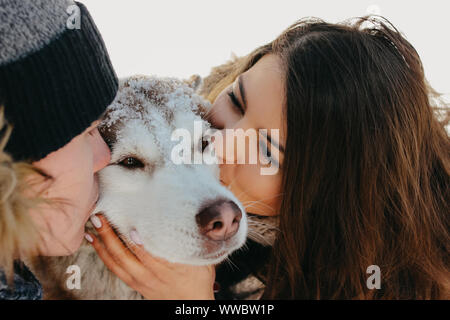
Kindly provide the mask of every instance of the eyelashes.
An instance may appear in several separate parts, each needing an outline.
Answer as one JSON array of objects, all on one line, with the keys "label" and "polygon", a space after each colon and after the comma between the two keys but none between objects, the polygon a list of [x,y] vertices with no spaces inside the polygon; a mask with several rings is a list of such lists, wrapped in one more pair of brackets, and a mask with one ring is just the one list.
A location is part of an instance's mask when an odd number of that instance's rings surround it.
[{"label": "eyelashes", "polygon": [[[232,87],[229,91],[228,89],[227,95],[231,102],[235,111],[241,114],[242,116],[245,115],[245,109],[244,109],[234,93]],[[273,156],[270,150],[267,145],[262,140],[258,139],[260,141],[259,144],[264,144],[266,152],[262,155],[268,162],[268,164],[272,164],[272,163],[278,166],[279,168],[279,164],[278,162]]]},{"label": "eyelashes", "polygon": [[240,103],[236,97],[232,89],[231,90],[227,92],[227,94],[231,101],[236,110],[243,115],[245,114],[245,112]]}]

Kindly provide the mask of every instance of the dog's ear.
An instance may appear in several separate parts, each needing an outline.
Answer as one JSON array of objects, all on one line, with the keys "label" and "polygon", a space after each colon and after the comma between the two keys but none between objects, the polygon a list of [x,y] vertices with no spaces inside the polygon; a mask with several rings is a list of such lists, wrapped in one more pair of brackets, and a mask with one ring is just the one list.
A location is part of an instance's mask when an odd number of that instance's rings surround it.
[{"label": "dog's ear", "polygon": [[[192,88],[194,92],[198,95],[198,91],[203,83],[203,79],[200,75],[196,74],[194,74],[188,79],[182,79],[183,83],[187,84],[190,88]],[[200,101],[197,104],[198,108],[196,112],[196,114],[200,115],[203,119],[206,114],[207,114],[211,107],[211,105],[208,101],[201,97]]]},{"label": "dog's ear", "polygon": [[186,79],[181,80],[196,92],[202,83],[203,80],[201,76],[197,74],[195,74],[193,75],[187,79]]},{"label": "dog's ear", "polygon": [[98,127],[99,132],[102,137],[110,149],[111,150],[113,150],[113,146],[117,141],[117,136],[118,132],[123,125],[123,124],[122,120],[118,119],[114,120],[116,121],[111,121],[111,115],[110,117],[111,109],[107,109],[106,111],[101,118],[101,121]]},{"label": "dog's ear", "polygon": [[208,113],[211,108],[211,103],[208,101],[202,98],[201,101],[202,102],[197,103],[198,108],[196,112],[195,113],[201,117],[201,118],[206,120],[206,117]]},{"label": "dog's ear", "polygon": [[100,134],[110,149],[112,151],[113,147],[117,140],[117,135],[116,130],[113,129],[115,128],[116,124],[109,126],[108,126],[104,124],[100,124],[98,128]]}]

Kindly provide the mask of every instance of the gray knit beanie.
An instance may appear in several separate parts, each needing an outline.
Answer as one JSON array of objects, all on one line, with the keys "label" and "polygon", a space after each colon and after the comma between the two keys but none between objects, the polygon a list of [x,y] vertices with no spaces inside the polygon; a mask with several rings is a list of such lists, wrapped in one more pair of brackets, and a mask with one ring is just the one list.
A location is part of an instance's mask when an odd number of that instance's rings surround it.
[{"label": "gray knit beanie", "polygon": [[35,161],[60,148],[86,129],[94,120],[98,119],[114,98],[118,87],[118,80],[111,63],[103,41],[89,13],[83,4],[69,0],[0,0],[0,105],[4,106],[6,120],[13,125],[13,131],[6,148],[15,160]]}]

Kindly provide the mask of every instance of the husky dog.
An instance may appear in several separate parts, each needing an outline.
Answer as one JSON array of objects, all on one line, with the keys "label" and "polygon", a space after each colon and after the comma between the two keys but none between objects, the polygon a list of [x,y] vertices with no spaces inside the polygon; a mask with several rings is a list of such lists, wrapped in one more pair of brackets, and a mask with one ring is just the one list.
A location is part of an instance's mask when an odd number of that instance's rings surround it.
[{"label": "husky dog", "polygon": [[[176,129],[183,128],[189,131],[194,138],[194,121],[201,121],[204,131],[210,125],[200,117],[210,104],[196,94],[193,89],[183,81],[171,78],[134,76],[121,80],[118,94],[106,111],[99,130],[111,149],[111,163],[98,173],[100,193],[95,212],[102,212],[125,242],[130,241],[129,235],[132,230],[136,230],[140,236],[146,249],[152,254],[172,262],[196,265],[216,264],[224,260],[229,254],[243,245],[247,235],[247,218],[243,207],[235,196],[219,182],[218,165],[196,164],[175,164],[171,159],[173,147],[179,142],[172,139],[172,132]],[[68,257],[41,258],[33,263],[33,268],[44,287],[45,299],[143,299],[140,294],[129,287],[107,269],[92,247],[85,241],[76,253]],[[73,269],[67,268],[78,265],[81,277],[80,288],[69,289],[66,283]],[[192,138],[192,154],[204,152],[201,138],[195,142]],[[87,230],[95,234],[94,228],[88,222]]]}]

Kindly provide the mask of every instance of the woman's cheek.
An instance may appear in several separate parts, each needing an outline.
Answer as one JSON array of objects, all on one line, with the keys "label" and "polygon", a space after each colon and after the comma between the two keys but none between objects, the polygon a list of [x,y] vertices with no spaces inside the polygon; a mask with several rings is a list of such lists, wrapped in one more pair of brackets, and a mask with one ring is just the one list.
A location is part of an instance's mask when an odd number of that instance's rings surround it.
[{"label": "woman's cheek", "polygon": [[[90,141],[87,141],[84,148],[84,152],[82,157],[79,161],[84,163],[83,167],[79,169],[79,174],[84,178],[79,185],[80,188],[83,188],[82,193],[82,199],[80,199],[82,203],[86,203],[83,209],[85,211],[90,209],[98,194],[98,186],[95,182],[95,176],[94,174],[98,164],[95,152]],[[108,159],[109,162],[109,156]]]},{"label": "woman's cheek", "polygon": [[233,166],[236,170],[233,172],[228,172],[230,178],[226,179],[227,182],[232,181],[231,186],[231,190],[238,198],[242,203],[243,201],[245,207],[249,206],[248,211],[252,213],[263,215],[276,215],[279,211],[281,200],[280,202],[281,177],[279,174],[271,176],[267,175],[261,175],[260,170],[261,167],[257,165],[239,165]]},{"label": "woman's cheek", "polygon": [[88,136],[90,144],[90,149],[91,147],[90,153],[92,153],[93,163],[93,171],[94,173],[99,171],[108,165],[110,161],[111,157],[111,153],[109,148],[106,143],[101,136],[97,128],[93,132],[93,133]]},{"label": "woman's cheek", "polygon": [[69,201],[74,209],[71,213],[76,216],[72,218],[79,221],[80,225],[84,222],[87,212],[92,205],[96,193],[94,179],[94,154],[88,137],[83,137],[83,139],[78,140],[71,151],[73,156],[67,164],[65,174],[61,176],[61,184],[66,186],[61,186],[61,190],[64,190],[65,196]]}]

